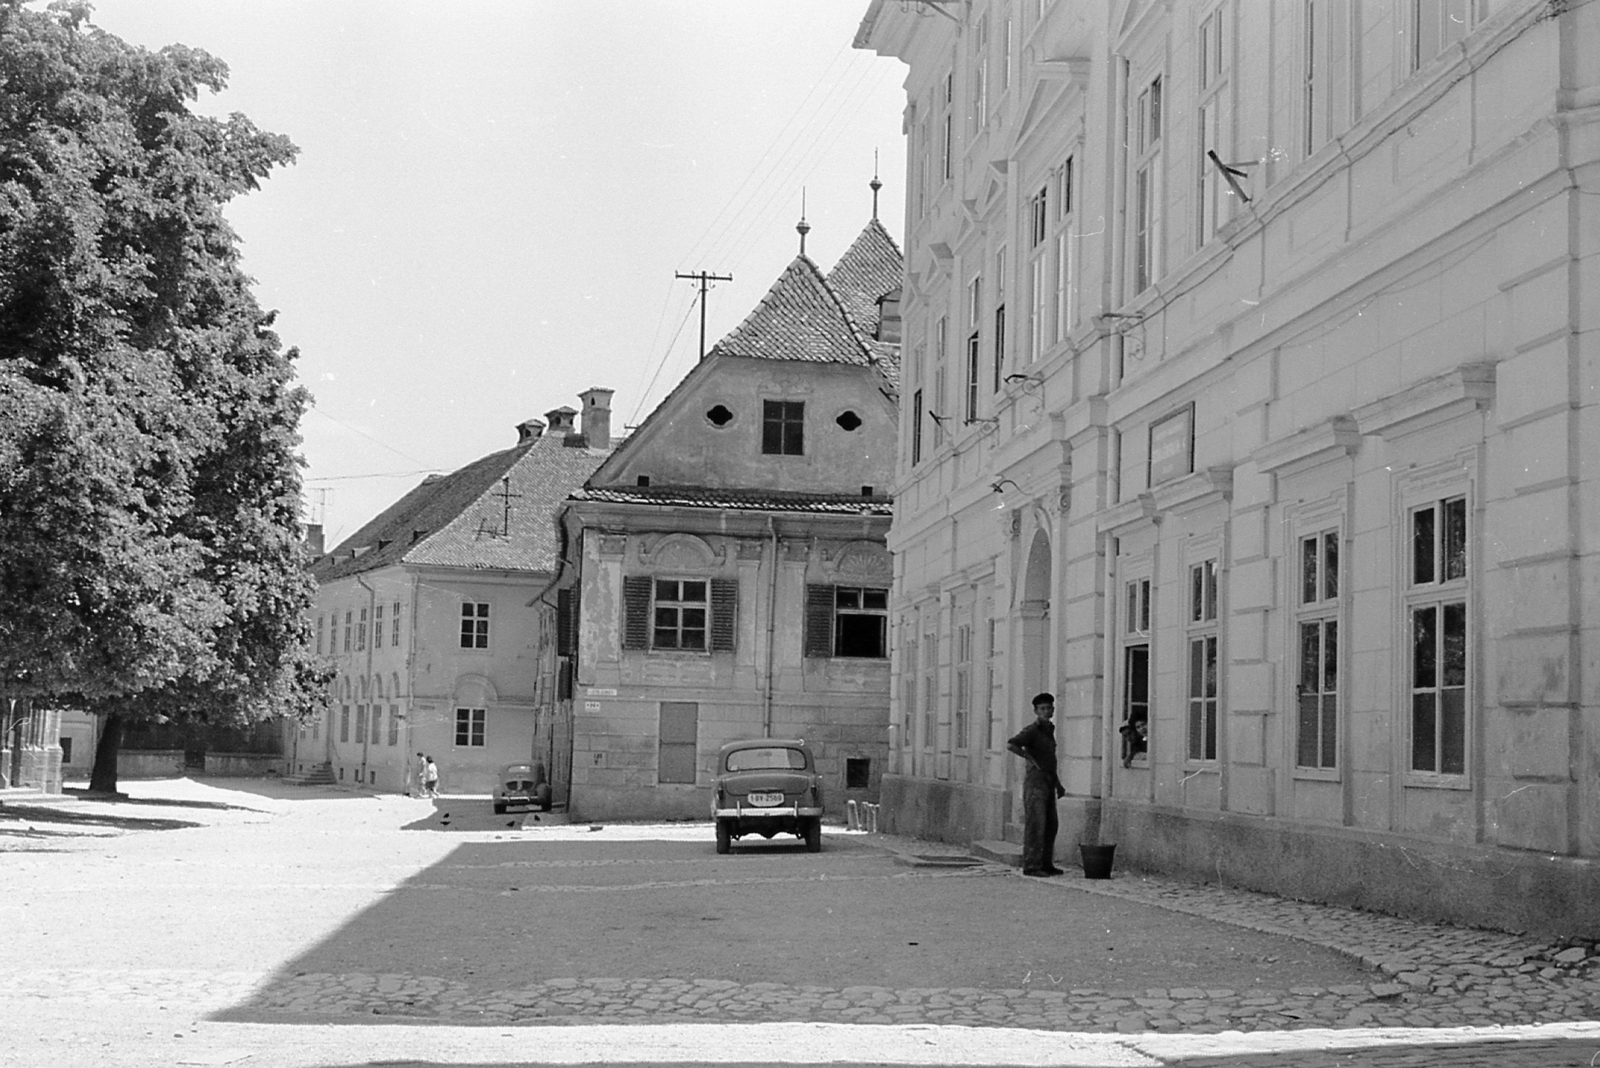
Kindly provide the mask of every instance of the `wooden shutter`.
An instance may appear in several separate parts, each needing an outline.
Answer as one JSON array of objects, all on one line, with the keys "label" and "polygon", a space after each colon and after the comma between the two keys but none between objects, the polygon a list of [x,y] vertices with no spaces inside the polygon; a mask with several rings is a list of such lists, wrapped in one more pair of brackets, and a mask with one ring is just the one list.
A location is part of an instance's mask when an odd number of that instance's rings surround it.
[{"label": "wooden shutter", "polygon": [[814,585],[808,584],[806,588],[804,655],[808,657],[828,657],[832,655],[833,621],[835,598],[834,587],[830,585]]},{"label": "wooden shutter", "polygon": [[576,607],[576,590],[571,587],[558,590],[557,607],[557,655],[571,657],[575,653]]},{"label": "wooden shutter", "polygon": [[739,583],[737,579],[712,578],[710,582],[710,648],[712,652],[734,651],[736,643],[736,629]]},{"label": "wooden shutter", "polygon": [[651,626],[652,577],[648,576],[624,576],[624,623],[622,641],[622,649],[648,649]]}]

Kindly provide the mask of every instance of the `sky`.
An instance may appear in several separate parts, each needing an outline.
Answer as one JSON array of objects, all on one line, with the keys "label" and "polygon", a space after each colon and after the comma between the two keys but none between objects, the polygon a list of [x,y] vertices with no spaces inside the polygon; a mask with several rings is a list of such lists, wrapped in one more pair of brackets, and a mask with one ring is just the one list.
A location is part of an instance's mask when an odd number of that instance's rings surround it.
[{"label": "sky", "polygon": [[699,348],[698,285],[673,276],[702,270],[734,278],[714,285],[707,301],[707,347],[739,323],[798,252],[801,206],[810,225],[806,253],[827,271],[871,218],[874,157],[880,178],[879,218],[898,242],[903,234],[903,65],[850,47],[869,0],[477,0],[469,5],[386,0],[95,0],[93,22],[125,40],[155,49],[174,42],[204,49],[230,65],[228,89],[195,105],[206,114],[238,112],[299,146],[298,160],[228,207],[261,306],[278,311],[276,327],[315,403],[302,422],[307,521],[323,523],[330,548],[433,472],[450,471],[516,442],[516,424],[577,400],[592,385],[614,389],[612,427],[636,426],[695,363]]}]

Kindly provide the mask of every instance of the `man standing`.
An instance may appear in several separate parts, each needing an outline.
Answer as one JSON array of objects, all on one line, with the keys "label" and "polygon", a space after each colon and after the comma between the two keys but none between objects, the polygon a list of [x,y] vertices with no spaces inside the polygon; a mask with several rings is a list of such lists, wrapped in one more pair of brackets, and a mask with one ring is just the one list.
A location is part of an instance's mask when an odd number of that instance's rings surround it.
[{"label": "man standing", "polygon": [[1022,791],[1025,823],[1022,862],[1024,875],[1040,877],[1062,874],[1062,870],[1054,865],[1053,858],[1058,825],[1056,800],[1066,795],[1058,779],[1055,735],[1053,723],[1054,697],[1046,691],[1035,696],[1032,702],[1035,720],[1007,742],[1008,750],[1028,762]]}]

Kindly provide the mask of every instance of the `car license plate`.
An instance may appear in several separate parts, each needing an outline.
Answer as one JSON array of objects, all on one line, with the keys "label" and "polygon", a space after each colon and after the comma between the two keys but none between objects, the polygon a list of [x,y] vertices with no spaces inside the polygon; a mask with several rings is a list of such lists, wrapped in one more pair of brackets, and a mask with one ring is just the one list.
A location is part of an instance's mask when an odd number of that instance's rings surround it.
[{"label": "car license plate", "polygon": [[781,793],[774,793],[757,792],[748,794],[747,801],[753,806],[775,806],[783,803],[785,796]]}]

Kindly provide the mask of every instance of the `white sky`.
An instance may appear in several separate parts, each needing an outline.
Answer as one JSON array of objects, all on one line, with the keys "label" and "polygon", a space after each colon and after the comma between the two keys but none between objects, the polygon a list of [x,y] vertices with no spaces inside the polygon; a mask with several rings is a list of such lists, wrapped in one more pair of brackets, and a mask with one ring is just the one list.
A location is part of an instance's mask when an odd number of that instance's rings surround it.
[{"label": "white sky", "polygon": [[514,424],[566,404],[591,385],[615,389],[613,427],[637,424],[694,363],[699,343],[695,285],[672,276],[702,269],[735,277],[710,293],[707,345],[735,327],[797,252],[802,185],[811,226],[806,252],[826,271],[870,218],[874,151],[879,152],[880,220],[901,241],[903,212],[902,65],[849,47],[868,0],[478,0],[470,4],[389,0],[95,0],[95,24],[152,49],[174,41],[205,49],[230,64],[229,90],[199,104],[208,113],[240,112],[299,146],[299,160],[229,208],[263,307],[276,310],[283,344],[300,348],[299,375],[317,401],[302,423],[308,505],[324,490],[330,547],[435,470],[448,471],[515,442]]}]

